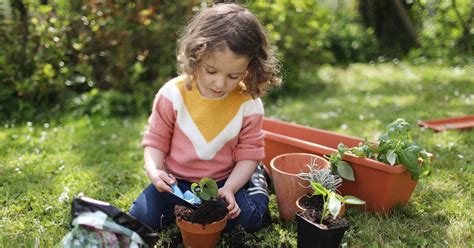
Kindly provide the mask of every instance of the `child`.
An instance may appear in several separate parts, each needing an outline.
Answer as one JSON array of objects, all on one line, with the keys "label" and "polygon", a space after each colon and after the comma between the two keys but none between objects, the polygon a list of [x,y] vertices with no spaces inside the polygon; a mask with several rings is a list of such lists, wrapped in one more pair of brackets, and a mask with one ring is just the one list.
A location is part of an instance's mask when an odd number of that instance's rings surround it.
[{"label": "child", "polygon": [[171,185],[177,182],[182,192],[189,190],[191,182],[196,182],[203,177],[209,177],[219,182],[219,195],[228,203],[229,217],[226,232],[241,224],[245,230],[252,232],[260,229],[267,215],[268,207],[268,189],[262,165],[257,165],[264,157],[264,136],[262,130],[263,105],[259,97],[264,95],[270,86],[278,85],[280,81],[278,64],[262,27],[255,16],[248,10],[236,4],[217,4],[200,12],[191,20],[179,41],[179,48],[177,58],[181,75],[169,81],[160,89],[155,98],[148,129],[145,133],[142,143],[144,150],[145,170],[152,184],[144,190],[134,203],[131,210],[131,214],[154,229],[161,228],[174,218],[173,211],[175,202],[170,197]]}]

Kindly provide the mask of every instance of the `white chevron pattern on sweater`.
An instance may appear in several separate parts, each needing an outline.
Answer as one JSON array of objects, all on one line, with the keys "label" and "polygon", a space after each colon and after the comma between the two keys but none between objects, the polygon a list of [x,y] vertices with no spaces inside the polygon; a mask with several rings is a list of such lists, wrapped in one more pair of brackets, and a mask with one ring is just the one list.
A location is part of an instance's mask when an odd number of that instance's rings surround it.
[{"label": "white chevron pattern on sweater", "polygon": [[255,114],[263,114],[263,105],[260,99],[253,100],[253,99],[244,102],[240,107],[235,116],[219,134],[212,140],[208,143],[197,127],[186,107],[175,80],[168,82],[160,91],[160,94],[169,99],[173,104],[173,108],[178,113],[176,121],[183,132],[190,140],[195,150],[198,157],[202,160],[212,160],[219,150],[229,141],[238,135],[242,126],[243,117]]}]

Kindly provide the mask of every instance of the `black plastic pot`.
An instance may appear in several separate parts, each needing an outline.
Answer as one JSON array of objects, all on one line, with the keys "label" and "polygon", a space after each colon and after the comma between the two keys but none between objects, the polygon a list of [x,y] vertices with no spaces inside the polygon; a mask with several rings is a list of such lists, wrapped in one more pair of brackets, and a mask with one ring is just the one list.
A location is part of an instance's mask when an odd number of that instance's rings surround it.
[{"label": "black plastic pot", "polygon": [[301,213],[296,213],[297,229],[297,248],[315,248],[320,247],[329,248],[334,247],[336,248],[340,246],[340,243],[345,232],[349,227],[349,225],[343,226],[338,228],[330,229],[323,229],[316,224],[306,219]]}]

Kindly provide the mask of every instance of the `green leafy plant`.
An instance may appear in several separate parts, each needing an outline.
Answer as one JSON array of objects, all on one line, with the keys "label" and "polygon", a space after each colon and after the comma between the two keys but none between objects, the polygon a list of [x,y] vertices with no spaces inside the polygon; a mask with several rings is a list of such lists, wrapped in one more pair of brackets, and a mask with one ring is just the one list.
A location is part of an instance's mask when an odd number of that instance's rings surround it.
[{"label": "green leafy plant", "polygon": [[200,198],[205,201],[214,200],[216,200],[218,196],[218,187],[216,181],[210,178],[203,178],[198,182],[200,183],[194,183],[191,185],[191,189],[192,193],[193,193]]},{"label": "green leafy plant", "polygon": [[354,196],[349,195],[345,196],[342,196],[333,191],[329,190],[319,183],[315,182],[311,182],[311,186],[313,190],[313,195],[321,195],[323,199],[323,207],[320,222],[320,224],[323,224],[323,221],[327,218],[329,214],[335,219],[338,215],[341,209],[343,204],[362,205],[366,202]]},{"label": "green leafy plant", "polygon": [[355,181],[354,173],[352,168],[350,164],[342,160],[342,158],[347,149],[344,145],[344,144],[340,143],[337,147],[337,151],[331,154],[328,158],[329,161],[331,165],[332,173],[350,181]]},{"label": "green leafy plant", "polygon": [[[349,148],[342,143],[338,145],[338,151],[330,155],[329,160],[333,168],[333,172],[336,172],[344,178],[349,180],[351,179],[345,178],[349,175],[347,166],[351,166],[346,162],[342,160],[342,155],[347,152],[355,155],[359,157],[367,157],[390,165],[403,164],[410,173],[413,180],[417,180],[423,177],[429,176],[431,172],[429,153],[423,148],[416,144],[411,137],[411,128],[410,124],[400,117],[386,127],[386,131],[378,139],[378,144],[371,143],[366,140],[358,146]],[[352,173],[352,168],[349,169]]]}]

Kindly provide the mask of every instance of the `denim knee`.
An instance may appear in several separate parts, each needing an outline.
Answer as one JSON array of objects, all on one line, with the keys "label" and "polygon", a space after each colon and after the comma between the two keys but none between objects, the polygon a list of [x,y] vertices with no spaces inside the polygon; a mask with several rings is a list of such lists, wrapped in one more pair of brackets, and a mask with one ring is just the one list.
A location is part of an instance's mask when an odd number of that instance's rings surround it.
[{"label": "denim knee", "polygon": [[243,188],[236,193],[236,201],[240,208],[241,212],[239,216],[235,219],[229,221],[226,227],[225,231],[229,232],[236,228],[239,225],[243,227],[245,231],[249,232],[253,232],[257,231],[261,229],[266,219],[268,208],[268,204],[269,200],[267,196],[260,194],[249,196],[245,188]]},{"label": "denim knee", "polygon": [[149,185],[139,196],[134,202],[130,211],[130,214],[136,218],[141,222],[147,225],[155,230],[162,228],[162,224],[167,216],[165,214],[165,210],[163,193],[158,192],[153,185]]}]

